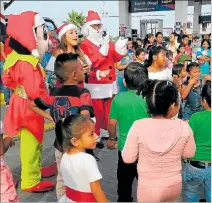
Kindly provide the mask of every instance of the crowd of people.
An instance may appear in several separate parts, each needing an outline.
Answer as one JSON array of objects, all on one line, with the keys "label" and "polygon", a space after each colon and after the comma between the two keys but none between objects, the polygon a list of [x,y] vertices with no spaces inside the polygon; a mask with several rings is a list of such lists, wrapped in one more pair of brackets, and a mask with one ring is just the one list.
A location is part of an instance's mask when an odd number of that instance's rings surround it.
[{"label": "crowd of people", "polygon": [[[21,139],[21,189],[28,192],[45,192],[55,189],[55,184],[49,181],[42,181],[44,173],[41,168],[41,157],[43,140],[44,118],[55,123],[55,139],[54,143],[57,168],[56,194],[59,202],[107,202],[108,200],[101,186],[102,175],[98,168],[97,161],[103,161],[98,158],[93,151],[96,147],[102,149],[106,143],[109,150],[118,149],[117,178],[117,186],[118,202],[132,202],[132,183],[137,177],[137,202],[176,202],[181,196],[181,201],[188,202],[198,202],[201,198],[211,203],[211,45],[209,39],[203,39],[194,59],[187,35],[180,36],[175,33],[171,33],[169,43],[165,43],[163,39],[163,33],[148,34],[144,40],[128,38],[124,39],[120,38],[115,44],[111,42],[108,35],[103,32],[103,25],[97,12],[89,11],[86,21],[81,30],[84,38],[79,45],[78,39],[77,26],[70,23],[64,24],[57,29],[57,38],[51,33],[55,31],[51,27],[45,28],[42,18],[38,18],[36,13],[23,13],[19,15],[9,17],[7,30],[10,52],[5,54],[6,41],[1,50],[1,67],[4,90],[10,89],[11,98],[5,97],[8,108],[4,120],[1,124],[1,199],[6,202],[19,202],[12,175],[3,158],[8,148],[14,145],[13,137],[20,131]],[[25,16],[26,24],[33,24],[36,33],[23,34],[24,30],[14,31],[14,22],[18,21],[20,15]],[[56,173],[47,168],[45,178]],[[3,139],[3,127],[9,137]],[[39,66],[38,55],[43,68]],[[37,44],[32,39],[32,35],[36,38]],[[103,142],[103,137],[107,137],[107,142]],[[33,18],[33,23],[27,23]],[[4,59],[6,61],[3,69]]]}]

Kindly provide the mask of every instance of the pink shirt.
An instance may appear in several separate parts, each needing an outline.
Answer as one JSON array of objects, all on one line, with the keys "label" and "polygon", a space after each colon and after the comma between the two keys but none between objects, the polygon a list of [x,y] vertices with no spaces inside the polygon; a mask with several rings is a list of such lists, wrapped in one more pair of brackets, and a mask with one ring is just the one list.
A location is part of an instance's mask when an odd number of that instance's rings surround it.
[{"label": "pink shirt", "polygon": [[168,187],[179,183],[182,181],[181,172],[182,167],[181,164],[181,157],[189,158],[193,157],[195,153],[196,148],[194,140],[193,133],[191,129],[187,123],[179,119],[171,120],[173,119],[160,119],[146,118],[134,122],[129,132],[128,137],[123,150],[122,155],[124,162],[129,163],[133,163],[138,159],[137,169],[139,174],[138,181],[138,187],[144,185],[148,186],[161,187]]},{"label": "pink shirt", "polygon": [[189,57],[193,56],[192,55],[192,50],[190,46],[188,45],[186,45],[185,48],[185,54]]}]

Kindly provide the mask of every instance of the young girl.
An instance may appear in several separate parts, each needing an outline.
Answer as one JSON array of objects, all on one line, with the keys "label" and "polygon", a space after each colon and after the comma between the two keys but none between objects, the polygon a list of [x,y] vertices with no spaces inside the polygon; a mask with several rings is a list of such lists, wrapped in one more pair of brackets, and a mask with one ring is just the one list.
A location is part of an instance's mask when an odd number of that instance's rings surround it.
[{"label": "young girl", "polygon": [[7,138],[3,139],[3,124],[1,120],[0,122],[0,150],[1,162],[0,166],[1,168],[1,195],[0,193],[1,198],[1,202],[19,202],[15,187],[13,180],[13,176],[9,168],[4,161],[3,156],[5,154],[9,147],[11,147],[15,145],[14,141],[10,138]]},{"label": "young girl", "polygon": [[61,132],[64,136],[63,147],[65,152],[62,158],[60,166],[61,172],[66,189],[65,195],[61,198],[60,202],[69,202],[73,201],[78,202],[106,202],[108,201],[101,187],[100,180],[102,177],[97,165],[95,158],[84,151],[87,149],[94,149],[96,146],[98,136],[95,133],[95,129],[94,122],[89,118],[85,116],[79,115],[72,115],[65,118],[61,123]]},{"label": "young girl", "polygon": [[142,48],[138,48],[135,53],[136,58],[136,62],[138,62],[142,64],[144,64],[145,60],[145,50]]},{"label": "young girl", "polygon": [[152,117],[153,118],[147,118],[135,121],[130,130],[128,136],[125,146],[122,152],[123,161],[126,163],[133,163],[138,159],[137,169],[138,173],[137,200],[139,202],[172,202],[176,201],[181,193],[182,183],[181,168],[182,170],[181,158],[184,157],[188,158],[194,156],[195,150],[195,144],[192,131],[188,124],[179,119],[173,119],[178,113],[180,106],[180,100],[179,93],[176,87],[172,82],[154,80],[156,81],[150,81],[147,90],[142,92],[146,98],[147,106]]},{"label": "young girl", "polygon": [[167,67],[168,69],[172,69],[173,67],[173,52],[169,50],[167,50]]},{"label": "young girl", "polygon": [[154,35],[150,33],[151,34],[147,34],[144,40],[144,44],[143,47],[148,51],[152,45],[154,41]]},{"label": "young girl", "polygon": [[153,79],[162,80],[168,80],[172,81],[172,74],[171,70],[166,68],[167,63],[166,50],[161,46],[157,46],[159,47],[152,47],[149,53],[149,57],[147,62],[146,64],[147,70],[148,68],[148,73],[149,79],[155,80]]},{"label": "young girl", "polygon": [[183,64],[184,64],[184,62],[189,60],[189,58],[187,54],[185,52],[185,47],[182,43],[178,48],[178,54],[176,55],[174,63],[176,64],[180,64],[178,63]]},{"label": "young girl", "polygon": [[157,32],[155,35],[156,42],[156,46],[162,46],[163,36],[162,32]]},{"label": "young girl", "polygon": [[187,71],[190,77],[189,78],[182,86],[182,99],[186,100],[185,103],[184,111],[183,116],[183,120],[188,121],[192,115],[194,113],[199,112],[203,110],[203,108],[201,105],[201,97],[202,83],[200,79],[201,74],[199,65],[195,62],[191,62],[187,67]]}]

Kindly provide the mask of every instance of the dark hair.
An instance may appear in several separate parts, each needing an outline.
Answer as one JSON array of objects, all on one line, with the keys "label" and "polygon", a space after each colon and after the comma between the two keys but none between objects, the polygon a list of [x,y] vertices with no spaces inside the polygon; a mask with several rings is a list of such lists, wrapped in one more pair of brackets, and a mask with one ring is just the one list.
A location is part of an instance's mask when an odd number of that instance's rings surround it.
[{"label": "dark hair", "polygon": [[153,56],[159,55],[158,54],[162,51],[166,51],[166,49],[162,46],[155,46],[151,47],[151,48],[149,52],[149,56],[148,59],[145,64],[146,69],[147,68],[152,65],[153,61],[154,61]]},{"label": "dark hair", "polygon": [[137,48],[139,49],[136,49],[135,56],[138,57],[143,51],[145,54],[145,49],[141,48]]},{"label": "dark hair", "polygon": [[211,37],[211,33],[210,32],[208,36],[209,36],[210,39]]},{"label": "dark hair", "polygon": [[143,95],[146,99],[147,105],[149,112],[152,116],[167,116],[170,106],[174,104],[177,105],[179,104],[179,93],[177,88],[174,83],[169,81],[155,80],[149,80],[146,84],[146,88],[144,88]]},{"label": "dark hair", "polygon": [[189,38],[189,36],[187,35],[183,35],[182,37],[182,41],[184,38]]},{"label": "dark hair", "polygon": [[127,37],[128,41],[132,41],[132,38],[131,37]]},{"label": "dark hair", "polygon": [[64,150],[68,150],[73,146],[71,142],[72,138],[76,138],[79,139],[83,133],[87,130],[87,126],[89,122],[94,123],[93,120],[86,116],[85,116],[78,114],[72,114],[74,115],[70,115],[65,118],[64,121],[59,121],[59,125],[61,125],[61,127],[63,138],[63,148]]},{"label": "dark hair", "polygon": [[178,48],[177,51],[177,53],[180,53],[180,48],[184,47],[185,49],[185,45],[181,43]]},{"label": "dark hair", "polygon": [[210,50],[211,48],[211,44],[209,40],[207,39],[203,39],[201,43],[201,47],[203,47],[203,43],[206,42],[208,43],[209,47]]},{"label": "dark hair", "polygon": [[146,68],[141,64],[138,62],[131,62],[126,68],[124,71],[124,77],[126,84],[127,88],[131,90],[137,90],[141,88],[144,83],[145,83],[148,78],[148,72]]},{"label": "dark hair", "polygon": [[173,52],[171,50],[167,50],[167,57],[169,60],[170,56],[173,58]]},{"label": "dark hair", "polygon": [[207,81],[204,85],[202,89],[201,96],[203,101],[204,98],[209,106],[210,108],[211,106],[211,81]]},{"label": "dark hair", "polygon": [[163,37],[163,33],[161,32],[157,32],[155,35],[156,39],[158,36],[158,35],[162,35]]},{"label": "dark hair", "polygon": [[140,47],[137,42],[133,42],[132,45],[133,49],[135,50],[139,48]]},{"label": "dark hair", "polygon": [[172,76],[175,75],[177,75],[179,78],[179,76],[181,72],[184,67],[184,65],[182,64],[175,64],[173,67],[172,72]]},{"label": "dark hair", "polygon": [[149,42],[149,38],[154,37],[154,35],[150,33],[146,35],[144,41],[143,47],[145,48],[145,47]]},{"label": "dark hair", "polygon": [[59,55],[58,55],[54,64],[54,72],[58,80],[62,83],[66,82],[68,80],[69,76],[69,74],[73,72],[75,67],[66,66],[68,62],[78,61],[78,56],[79,55],[70,53],[68,54],[64,53]]},{"label": "dark hair", "polygon": [[176,32],[173,32],[169,35],[174,35],[175,37],[178,36]]},{"label": "dark hair", "polygon": [[136,38],[136,42],[137,40],[141,42],[142,42],[141,38]]},{"label": "dark hair", "polygon": [[191,62],[191,63],[187,65],[186,71],[189,73],[193,68],[198,67],[199,67],[199,64],[195,62]]}]

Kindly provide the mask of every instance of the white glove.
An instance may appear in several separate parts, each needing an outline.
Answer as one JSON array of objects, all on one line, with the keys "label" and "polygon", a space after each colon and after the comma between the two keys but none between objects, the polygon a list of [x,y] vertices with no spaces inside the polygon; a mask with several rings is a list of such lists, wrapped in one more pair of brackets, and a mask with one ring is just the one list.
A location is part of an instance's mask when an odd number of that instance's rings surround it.
[{"label": "white glove", "polygon": [[110,72],[110,70],[100,71],[98,70],[96,73],[97,80],[101,80],[100,79],[108,76]]},{"label": "white glove", "polygon": [[108,33],[103,39],[103,43],[105,44],[109,44],[110,39]]},{"label": "white glove", "polygon": [[121,36],[117,42],[116,41],[115,47],[115,51],[121,55],[123,56],[127,54],[127,45],[128,39],[121,39]]},{"label": "white glove", "polygon": [[109,47],[109,42],[110,40],[108,35],[106,35],[103,39],[103,43],[99,50],[99,51],[103,56],[107,56],[108,55]]}]

